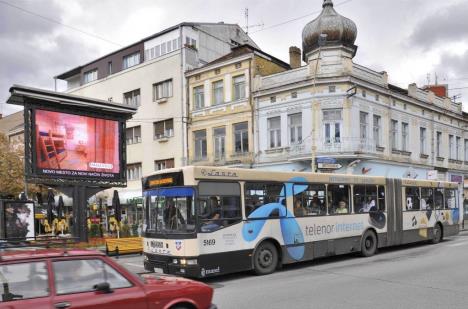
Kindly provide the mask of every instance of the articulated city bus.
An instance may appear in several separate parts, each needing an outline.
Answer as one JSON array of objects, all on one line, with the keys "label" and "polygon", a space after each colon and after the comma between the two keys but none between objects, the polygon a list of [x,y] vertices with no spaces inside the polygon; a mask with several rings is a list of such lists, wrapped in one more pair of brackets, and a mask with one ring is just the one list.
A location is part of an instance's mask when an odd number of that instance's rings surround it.
[{"label": "articulated city bus", "polygon": [[170,169],[143,178],[143,191],[145,202],[144,264],[146,270],[200,278],[252,269],[258,274],[269,274],[285,264],[328,256],[358,252],[365,256],[372,256],[379,248],[421,241],[437,243],[445,237],[458,233],[460,216],[458,184],[448,182],[332,174],[293,172],[272,172],[259,170],[193,166]]}]

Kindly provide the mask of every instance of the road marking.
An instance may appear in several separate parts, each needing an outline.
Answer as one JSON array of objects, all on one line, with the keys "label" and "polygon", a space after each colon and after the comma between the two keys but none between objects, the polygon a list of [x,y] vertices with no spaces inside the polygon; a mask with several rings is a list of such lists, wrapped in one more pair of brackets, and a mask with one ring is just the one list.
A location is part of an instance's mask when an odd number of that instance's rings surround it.
[{"label": "road marking", "polygon": [[132,263],[124,263],[127,265],[137,267],[143,268],[144,266],[144,265]]}]

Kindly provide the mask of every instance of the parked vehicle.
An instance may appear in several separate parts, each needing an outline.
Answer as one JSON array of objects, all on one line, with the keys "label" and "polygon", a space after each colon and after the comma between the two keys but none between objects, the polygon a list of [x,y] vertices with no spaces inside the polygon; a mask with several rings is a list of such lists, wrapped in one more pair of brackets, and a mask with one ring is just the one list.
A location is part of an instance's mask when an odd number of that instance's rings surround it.
[{"label": "parked vehicle", "polygon": [[34,249],[19,250],[0,252],[0,308],[22,309],[27,308],[81,308],[118,309],[122,308],[143,309],[161,308],[174,309],[188,308],[213,309],[217,307],[212,304],[213,289],[206,284],[183,278],[153,274],[145,274],[138,276],[130,272],[110,258],[100,252],[88,250]]}]

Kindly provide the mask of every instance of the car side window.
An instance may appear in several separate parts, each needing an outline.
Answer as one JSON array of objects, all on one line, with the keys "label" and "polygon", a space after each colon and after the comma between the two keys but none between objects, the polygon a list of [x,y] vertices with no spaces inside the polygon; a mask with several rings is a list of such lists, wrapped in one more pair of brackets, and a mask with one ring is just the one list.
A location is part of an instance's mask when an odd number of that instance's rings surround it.
[{"label": "car side window", "polygon": [[57,294],[67,294],[93,291],[96,284],[107,282],[110,286],[111,289],[123,288],[132,286],[131,283],[114,269],[99,259],[84,259],[80,260],[76,259],[74,260],[54,261],[53,264],[55,283]]},{"label": "car side window", "polygon": [[0,303],[16,300],[35,298],[44,297],[49,295],[49,283],[47,269],[47,264],[44,262],[27,262],[29,263],[6,264],[0,266],[0,288],[1,296]]}]

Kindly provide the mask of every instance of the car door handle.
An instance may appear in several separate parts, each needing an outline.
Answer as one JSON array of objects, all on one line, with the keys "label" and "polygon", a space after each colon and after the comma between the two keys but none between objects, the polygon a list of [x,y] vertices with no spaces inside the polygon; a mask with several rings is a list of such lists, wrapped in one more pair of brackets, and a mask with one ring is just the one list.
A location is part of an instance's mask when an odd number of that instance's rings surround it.
[{"label": "car door handle", "polygon": [[71,306],[71,303],[69,302],[59,302],[61,303],[56,303],[55,306],[55,308],[67,308]]}]

